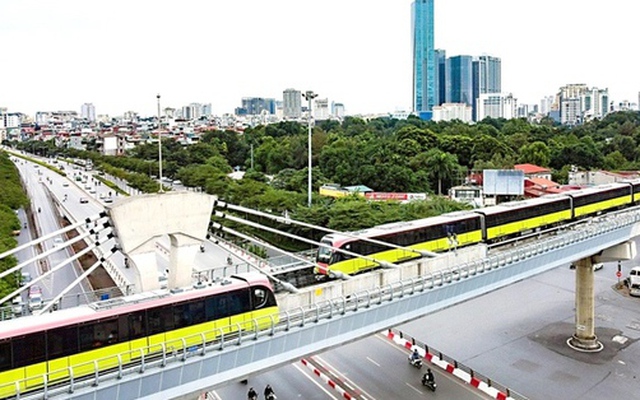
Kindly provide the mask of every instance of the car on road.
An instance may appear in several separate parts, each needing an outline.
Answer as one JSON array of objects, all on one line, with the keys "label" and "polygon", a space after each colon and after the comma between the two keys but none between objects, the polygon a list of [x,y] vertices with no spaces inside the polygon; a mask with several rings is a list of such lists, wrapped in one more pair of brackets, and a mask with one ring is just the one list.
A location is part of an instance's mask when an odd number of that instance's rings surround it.
[{"label": "car on road", "polygon": [[22,272],[21,274],[21,278],[20,285],[23,286],[24,286],[29,283],[32,279],[32,278],[29,272]]},{"label": "car on road", "polygon": [[106,203],[111,203],[113,202],[113,198],[111,197],[107,197],[102,200]]},{"label": "car on road", "polygon": [[66,181],[63,181],[62,185],[63,187],[67,187],[69,186],[69,182],[65,180]]},{"label": "car on road", "polygon": [[13,298],[12,303],[12,311],[15,317],[21,316],[23,311],[23,304],[21,296],[17,296]]},{"label": "car on road", "polygon": [[31,311],[43,308],[43,302],[42,291],[39,286],[35,285],[29,288],[28,303],[29,310]]},{"label": "car on road", "polygon": [[87,203],[89,202],[88,198],[84,197],[81,197],[79,201],[82,204]]},{"label": "car on road", "polygon": [[60,247],[63,243],[63,242],[62,238],[58,237],[56,239],[55,237],[53,244],[54,248]]},{"label": "car on road", "polygon": [[630,295],[633,296],[640,297],[640,266],[631,268],[629,275],[626,279],[625,282],[629,290]]}]

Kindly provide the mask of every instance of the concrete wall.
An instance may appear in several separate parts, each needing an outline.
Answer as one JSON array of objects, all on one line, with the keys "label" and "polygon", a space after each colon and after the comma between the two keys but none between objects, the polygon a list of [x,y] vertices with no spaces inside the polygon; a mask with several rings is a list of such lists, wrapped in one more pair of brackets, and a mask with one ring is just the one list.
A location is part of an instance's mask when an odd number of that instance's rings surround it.
[{"label": "concrete wall", "polygon": [[369,273],[358,275],[357,279],[343,280],[336,280],[306,288],[302,288],[300,293],[295,294],[289,293],[278,296],[278,303],[281,310],[289,310],[359,292],[370,290],[401,280],[426,275],[431,272],[435,272],[446,269],[479,259],[485,258],[488,250],[484,244],[471,247],[460,249],[455,252],[444,253],[435,258],[426,258],[406,263],[395,269],[379,269]]}]

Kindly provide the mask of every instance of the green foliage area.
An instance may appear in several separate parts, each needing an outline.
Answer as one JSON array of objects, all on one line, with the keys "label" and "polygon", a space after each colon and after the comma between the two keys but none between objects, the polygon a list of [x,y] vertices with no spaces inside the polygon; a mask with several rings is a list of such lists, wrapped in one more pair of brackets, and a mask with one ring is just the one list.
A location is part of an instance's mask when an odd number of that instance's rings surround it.
[{"label": "green foliage area", "polygon": [[[167,138],[162,139],[163,175],[222,198],[231,203],[266,211],[338,230],[353,230],[393,221],[420,218],[460,208],[460,204],[448,202],[436,196],[429,201],[406,204],[371,202],[356,197],[337,200],[319,197],[317,193],[321,184],[332,183],[347,186],[361,184],[382,192],[414,192],[445,195],[452,186],[461,184],[469,170],[512,168],[515,163],[530,163],[550,168],[555,181],[566,184],[570,168],[621,170],[640,169],[640,112],[618,112],[577,127],[560,126],[548,117],[534,125],[521,118],[511,120],[487,118],[473,125],[455,121],[443,122],[423,121],[413,116],[405,120],[382,118],[368,120],[348,116],[342,121],[320,121],[314,126],[311,141],[313,207],[307,207],[308,176],[308,131],[306,125],[288,121],[266,126],[257,126],[240,133],[232,131],[213,131],[203,134],[197,144],[186,146]],[[102,156],[97,153],[55,149],[50,145],[22,144],[26,148],[43,153],[63,152],[70,157],[88,158],[105,171],[128,181],[131,186],[146,192],[156,192],[158,187],[155,177],[158,173],[158,144],[150,142],[135,147],[125,157]],[[286,225],[277,228],[316,239],[322,234],[295,226]],[[246,171],[243,180],[231,180],[227,174],[238,167]],[[254,232],[275,243],[276,237],[264,232]],[[237,227],[244,231],[254,233],[252,229]],[[259,220],[268,225],[274,222]]]},{"label": "green foliage area", "polygon": [[[14,211],[20,208],[25,207],[30,203],[22,188],[18,171],[6,152],[0,152],[0,195],[0,254],[16,247],[17,242],[14,236],[14,231],[20,231],[21,227],[20,222]],[[14,275],[10,275],[0,280],[0,297],[4,297],[17,288],[18,283]],[[17,261],[13,255],[0,260],[0,272],[5,271],[17,265]]]}]

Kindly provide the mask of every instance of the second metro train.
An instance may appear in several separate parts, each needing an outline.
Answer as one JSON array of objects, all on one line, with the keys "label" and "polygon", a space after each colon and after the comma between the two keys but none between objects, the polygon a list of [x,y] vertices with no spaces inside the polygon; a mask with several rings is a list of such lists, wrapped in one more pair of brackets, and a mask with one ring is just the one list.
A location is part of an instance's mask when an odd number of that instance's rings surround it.
[{"label": "second metro train", "polygon": [[[481,243],[490,243],[519,235],[528,232],[596,215],[601,213],[632,206],[640,203],[640,179],[599,186],[503,204],[467,211],[455,212],[418,220],[386,224],[346,234],[326,234],[320,241],[328,247],[321,246],[317,251],[315,273],[320,276],[332,276],[332,271],[350,275],[365,272],[378,267],[380,263],[373,260],[391,263],[397,263],[419,258],[422,254],[411,250],[438,252],[458,247]],[[344,253],[339,249],[368,257],[364,258]],[[378,242],[385,242],[402,248],[386,246]]]}]

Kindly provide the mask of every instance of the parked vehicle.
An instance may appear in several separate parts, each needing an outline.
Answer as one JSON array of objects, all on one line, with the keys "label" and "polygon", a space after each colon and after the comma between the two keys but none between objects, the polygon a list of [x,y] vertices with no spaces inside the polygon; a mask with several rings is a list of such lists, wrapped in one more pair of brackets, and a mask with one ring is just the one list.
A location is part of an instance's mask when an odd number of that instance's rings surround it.
[{"label": "parked vehicle", "polygon": [[630,296],[640,297],[640,266],[637,267],[633,267],[629,273],[629,275],[626,279],[625,282],[629,289]]}]

